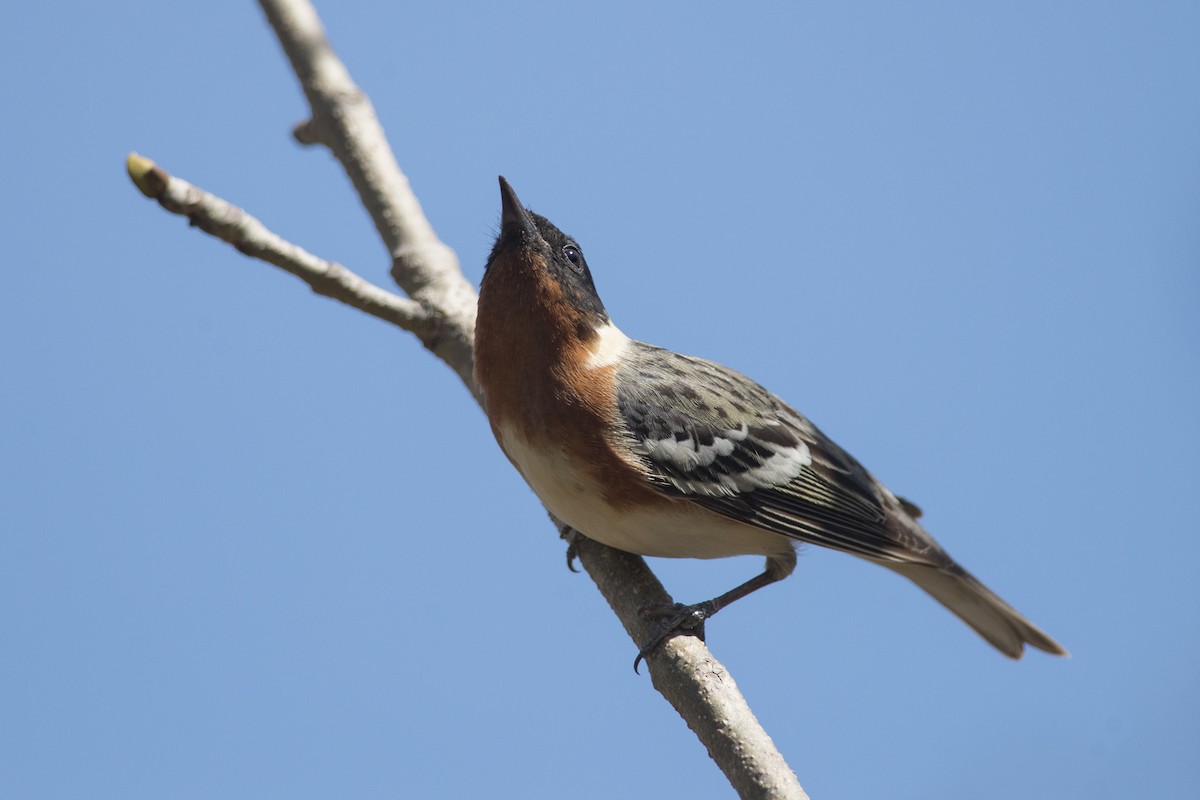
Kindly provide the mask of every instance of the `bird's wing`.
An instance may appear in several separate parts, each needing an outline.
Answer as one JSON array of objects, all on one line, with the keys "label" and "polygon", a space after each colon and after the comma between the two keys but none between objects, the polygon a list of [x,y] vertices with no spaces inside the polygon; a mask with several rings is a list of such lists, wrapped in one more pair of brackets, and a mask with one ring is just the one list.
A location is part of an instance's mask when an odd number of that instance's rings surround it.
[{"label": "bird's wing", "polygon": [[862,466],[803,417],[757,383],[721,365],[639,343],[616,374],[618,408],[627,438],[653,482],[666,494],[689,499],[724,516],[803,541],[882,561],[943,565],[950,559],[889,491],[880,485]]}]

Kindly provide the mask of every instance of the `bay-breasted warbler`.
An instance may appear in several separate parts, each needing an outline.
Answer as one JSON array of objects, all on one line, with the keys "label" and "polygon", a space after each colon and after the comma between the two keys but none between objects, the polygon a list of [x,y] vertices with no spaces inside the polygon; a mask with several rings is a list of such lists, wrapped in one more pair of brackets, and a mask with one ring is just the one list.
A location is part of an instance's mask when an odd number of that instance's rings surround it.
[{"label": "bay-breasted warbler", "polygon": [[504,452],[554,517],[585,536],[618,549],[647,556],[707,558],[752,554],[766,556],[766,571],[711,601],[666,610],[659,633],[643,645],[639,659],[678,629],[695,628],[731,602],[791,574],[796,564],[796,544],[811,543],[850,553],[889,568],[917,584],[1008,657],[1020,658],[1025,644],[1061,656],[1066,650],[961,567],[918,523],[918,508],[895,495],[803,416],[755,382],[723,366],[630,339],[612,323],[597,292],[579,244],[543,217],[526,210],[506,180],[500,177],[503,219],[480,288],[475,338],[475,372],[493,432]]}]

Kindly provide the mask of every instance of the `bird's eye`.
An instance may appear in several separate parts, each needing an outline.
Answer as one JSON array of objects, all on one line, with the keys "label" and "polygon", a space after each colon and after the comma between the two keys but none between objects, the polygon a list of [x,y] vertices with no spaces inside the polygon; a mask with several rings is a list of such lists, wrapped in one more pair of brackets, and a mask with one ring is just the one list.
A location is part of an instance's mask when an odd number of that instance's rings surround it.
[{"label": "bird's eye", "polygon": [[578,248],[573,245],[567,245],[561,250],[564,256],[576,272],[582,272],[584,263],[582,255]]}]

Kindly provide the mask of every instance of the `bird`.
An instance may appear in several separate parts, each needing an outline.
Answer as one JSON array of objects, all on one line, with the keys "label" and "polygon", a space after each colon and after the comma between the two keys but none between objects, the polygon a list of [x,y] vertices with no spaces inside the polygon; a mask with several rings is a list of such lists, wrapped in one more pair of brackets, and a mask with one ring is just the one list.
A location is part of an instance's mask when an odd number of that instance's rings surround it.
[{"label": "bird", "polygon": [[522,204],[509,182],[500,176],[501,222],[479,287],[473,369],[492,431],[501,449],[551,514],[571,531],[617,549],[644,556],[707,559],[751,554],[766,557],[763,572],[725,593],[702,603],[643,609],[661,625],[640,648],[634,667],[666,639],[681,633],[704,634],[704,622],[730,604],[793,573],[798,545],[812,544],[848,553],[888,568],[915,583],[1006,656],[1020,659],[1026,645],[1054,655],[1068,655],[1065,649],[956,562],[919,523],[921,509],[893,493],[806,418],[758,383],[723,365],[630,339],[608,317],[579,242]]}]

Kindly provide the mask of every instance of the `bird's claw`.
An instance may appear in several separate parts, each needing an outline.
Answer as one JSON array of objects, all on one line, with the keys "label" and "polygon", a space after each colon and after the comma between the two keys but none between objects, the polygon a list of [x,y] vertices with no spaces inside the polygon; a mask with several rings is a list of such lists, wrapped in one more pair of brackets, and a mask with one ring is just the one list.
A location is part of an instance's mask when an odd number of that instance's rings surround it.
[{"label": "bird's claw", "polygon": [[580,572],[574,562],[579,558],[578,547],[579,533],[573,528],[565,524],[559,525],[560,538],[564,539],[568,543],[568,547],[566,551],[566,560],[569,571],[576,573]]},{"label": "bird's claw", "polygon": [[684,634],[693,635],[705,642],[704,622],[716,612],[711,601],[693,605],[675,604],[648,606],[639,612],[644,619],[659,618],[663,620],[661,624],[641,647],[634,663],[634,669],[637,674],[639,665],[662,643],[675,635]]}]

